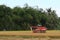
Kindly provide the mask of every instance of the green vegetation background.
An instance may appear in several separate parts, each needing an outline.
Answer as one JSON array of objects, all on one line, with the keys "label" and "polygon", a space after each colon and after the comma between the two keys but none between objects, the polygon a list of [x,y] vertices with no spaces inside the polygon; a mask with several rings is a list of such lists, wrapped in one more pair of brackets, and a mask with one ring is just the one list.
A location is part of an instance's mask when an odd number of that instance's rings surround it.
[{"label": "green vegetation background", "polygon": [[0,5],[0,30],[8,30],[6,31],[11,30],[9,31],[14,30],[30,30],[30,27],[35,25],[35,26],[39,24],[42,25],[46,26],[48,29],[49,30],[59,30],[60,28],[60,19],[57,15],[55,10],[53,10],[50,8],[49,8],[45,10],[42,9],[44,8],[37,8],[39,7],[34,8],[27,5],[29,4],[25,4],[25,6],[23,7],[17,7],[11,8],[5,5]]}]

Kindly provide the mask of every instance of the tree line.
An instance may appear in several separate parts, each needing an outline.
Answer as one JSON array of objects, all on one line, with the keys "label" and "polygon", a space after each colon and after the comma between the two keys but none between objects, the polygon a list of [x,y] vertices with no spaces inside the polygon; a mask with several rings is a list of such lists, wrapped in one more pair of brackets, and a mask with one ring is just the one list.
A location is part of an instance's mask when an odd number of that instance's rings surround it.
[{"label": "tree line", "polygon": [[6,31],[11,30],[9,31],[14,30],[30,30],[31,25],[32,26],[35,26],[39,24],[39,25],[43,25],[47,27],[49,31],[50,30],[56,30],[60,29],[60,20],[59,22],[60,19],[57,15],[55,10],[53,10],[50,8],[49,8],[45,10],[44,10],[41,8],[36,8],[38,7],[35,8],[31,7],[26,4],[24,7],[20,7],[16,6],[18,7],[11,8],[5,5],[0,5],[0,30],[8,30]]}]

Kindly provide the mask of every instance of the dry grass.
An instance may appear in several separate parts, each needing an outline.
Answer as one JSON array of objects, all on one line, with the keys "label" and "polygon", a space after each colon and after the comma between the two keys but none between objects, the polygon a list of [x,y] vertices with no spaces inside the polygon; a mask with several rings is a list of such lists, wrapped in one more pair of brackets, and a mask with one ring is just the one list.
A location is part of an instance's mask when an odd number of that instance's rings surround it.
[{"label": "dry grass", "polygon": [[25,36],[23,35],[30,36],[60,36],[60,30],[51,30],[49,31],[45,32],[47,33],[34,33],[31,31],[0,31],[0,35],[2,36],[3,35],[10,36],[14,36],[12,35],[17,36]]}]

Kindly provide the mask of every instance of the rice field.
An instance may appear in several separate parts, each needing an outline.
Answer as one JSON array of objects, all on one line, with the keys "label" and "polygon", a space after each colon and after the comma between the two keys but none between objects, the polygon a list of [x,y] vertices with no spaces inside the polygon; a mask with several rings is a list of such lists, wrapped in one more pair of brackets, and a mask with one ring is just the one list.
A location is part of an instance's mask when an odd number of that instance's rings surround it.
[{"label": "rice field", "polygon": [[34,33],[31,31],[0,31],[0,40],[60,40],[60,30],[50,30],[45,33]]},{"label": "rice field", "polygon": [[13,36],[11,35],[17,36],[21,36],[25,35],[30,36],[60,36],[60,30],[48,30],[50,31],[46,31],[46,33],[34,33],[31,31],[0,31],[0,36],[6,35],[7,36]]}]

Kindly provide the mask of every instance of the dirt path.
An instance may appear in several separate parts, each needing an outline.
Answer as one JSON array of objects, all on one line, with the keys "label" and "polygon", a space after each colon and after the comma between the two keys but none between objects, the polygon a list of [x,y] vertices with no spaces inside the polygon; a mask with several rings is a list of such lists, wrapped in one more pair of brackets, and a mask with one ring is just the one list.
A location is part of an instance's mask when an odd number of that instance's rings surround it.
[{"label": "dirt path", "polygon": [[49,38],[51,39],[45,38],[23,38],[11,37],[0,37],[0,40],[60,40],[60,38],[56,39],[57,38],[51,38],[53,39]]}]

